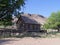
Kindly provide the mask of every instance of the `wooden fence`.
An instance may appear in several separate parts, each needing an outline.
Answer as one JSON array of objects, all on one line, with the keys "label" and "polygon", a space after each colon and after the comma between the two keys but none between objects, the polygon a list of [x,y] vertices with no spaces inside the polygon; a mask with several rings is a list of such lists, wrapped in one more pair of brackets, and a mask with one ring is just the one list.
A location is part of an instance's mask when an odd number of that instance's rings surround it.
[{"label": "wooden fence", "polygon": [[[14,29],[0,29],[0,37],[3,36],[3,37],[10,36],[11,38],[12,34],[14,36],[15,34],[15,37],[18,32],[18,34],[23,33],[23,31]],[[45,30],[41,30],[37,32],[44,33],[47,33],[47,31]],[[35,32],[37,31],[27,31],[30,32]]]}]

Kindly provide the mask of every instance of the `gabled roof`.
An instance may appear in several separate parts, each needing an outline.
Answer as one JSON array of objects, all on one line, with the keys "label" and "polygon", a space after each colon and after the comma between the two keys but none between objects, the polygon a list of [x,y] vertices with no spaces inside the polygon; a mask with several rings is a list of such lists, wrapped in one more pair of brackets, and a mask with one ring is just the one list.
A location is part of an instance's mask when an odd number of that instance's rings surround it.
[{"label": "gabled roof", "polygon": [[21,14],[21,17],[25,23],[36,24],[44,24],[46,22],[46,18],[44,16],[35,14]]}]

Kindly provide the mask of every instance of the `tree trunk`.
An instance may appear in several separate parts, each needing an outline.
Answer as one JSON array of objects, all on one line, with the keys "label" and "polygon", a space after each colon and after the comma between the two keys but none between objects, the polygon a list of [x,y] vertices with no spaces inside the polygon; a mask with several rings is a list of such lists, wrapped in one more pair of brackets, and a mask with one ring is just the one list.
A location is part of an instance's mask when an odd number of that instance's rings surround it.
[{"label": "tree trunk", "polygon": [[58,28],[58,32],[60,32],[60,28]]}]

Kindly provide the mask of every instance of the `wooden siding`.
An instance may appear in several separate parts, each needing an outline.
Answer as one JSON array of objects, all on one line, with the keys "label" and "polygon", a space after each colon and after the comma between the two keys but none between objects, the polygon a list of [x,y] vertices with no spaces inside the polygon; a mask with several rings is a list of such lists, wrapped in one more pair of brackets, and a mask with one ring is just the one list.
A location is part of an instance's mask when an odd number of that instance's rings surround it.
[{"label": "wooden siding", "polygon": [[21,16],[18,20],[17,25],[17,29],[21,31],[39,31],[40,30],[40,26],[42,25],[38,24],[34,24],[26,23],[22,20]]}]

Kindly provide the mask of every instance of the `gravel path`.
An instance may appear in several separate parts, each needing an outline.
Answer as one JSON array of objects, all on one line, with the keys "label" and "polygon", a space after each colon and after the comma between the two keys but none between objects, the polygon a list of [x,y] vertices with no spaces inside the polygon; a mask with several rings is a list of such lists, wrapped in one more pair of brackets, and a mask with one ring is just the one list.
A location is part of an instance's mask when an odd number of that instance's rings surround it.
[{"label": "gravel path", "polygon": [[34,38],[30,37],[27,37],[23,38],[10,38],[0,39],[0,45],[60,45],[60,38]]}]

